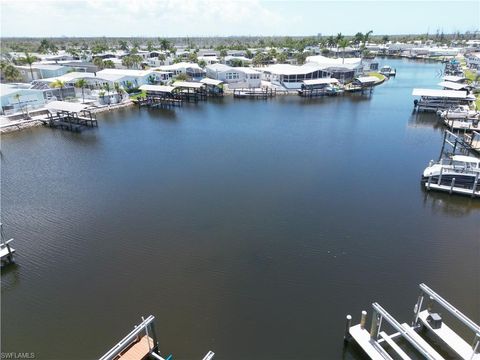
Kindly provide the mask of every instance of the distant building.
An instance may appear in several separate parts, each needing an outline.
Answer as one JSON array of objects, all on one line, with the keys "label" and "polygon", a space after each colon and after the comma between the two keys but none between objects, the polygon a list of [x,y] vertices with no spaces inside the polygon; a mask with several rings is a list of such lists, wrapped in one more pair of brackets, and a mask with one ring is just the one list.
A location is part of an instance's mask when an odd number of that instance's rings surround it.
[{"label": "distant building", "polygon": [[66,73],[72,69],[68,66],[58,65],[34,64],[32,64],[31,69],[29,65],[16,66],[20,73],[24,82],[31,82],[34,80],[60,76]]}]

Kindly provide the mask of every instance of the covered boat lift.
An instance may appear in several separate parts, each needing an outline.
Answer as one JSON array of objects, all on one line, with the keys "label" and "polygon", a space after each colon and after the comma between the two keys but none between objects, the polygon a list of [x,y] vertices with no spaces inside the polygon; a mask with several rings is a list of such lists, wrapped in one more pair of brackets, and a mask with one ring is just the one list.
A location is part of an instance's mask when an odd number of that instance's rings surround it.
[{"label": "covered boat lift", "polygon": [[466,91],[450,90],[424,89],[415,88],[412,92],[412,96],[419,96],[420,100],[414,99],[414,107],[419,111],[433,111],[444,110],[461,105],[470,105],[476,99],[474,95],[468,95]]},{"label": "covered boat lift", "polygon": [[183,100],[189,102],[193,102],[204,101],[207,99],[207,95],[206,84],[199,82],[180,81],[176,81],[173,85],[175,89],[178,96]]},{"label": "covered boat lift", "polygon": [[145,91],[146,95],[145,99],[139,99],[137,102],[139,106],[157,107],[161,107],[163,108],[167,107],[182,106],[184,101],[178,96],[176,92],[175,87],[171,86],[161,85],[148,85],[147,84],[140,86],[139,90]]},{"label": "covered boat lift", "polygon": [[44,124],[53,128],[58,128],[66,130],[80,132],[85,127],[97,127],[98,123],[95,114],[91,111],[87,109],[89,105],[78,103],[74,103],[63,101],[52,101],[46,105],[46,108],[49,112],[47,118],[42,121]]},{"label": "covered boat lift", "polygon": [[220,80],[217,80],[209,78],[205,78],[201,80],[200,79],[200,83],[204,84],[206,88],[207,94],[207,96],[216,97],[222,97],[224,94],[223,90],[223,86],[224,82]]},{"label": "covered boat lift", "polygon": [[467,84],[454,82],[448,81],[443,81],[437,84],[447,90],[455,90],[457,91],[462,90],[466,90],[466,91],[470,89],[470,86]]},{"label": "covered boat lift", "polygon": [[298,90],[298,95],[304,97],[312,97],[328,95],[336,95],[340,92],[339,90],[335,91],[333,87],[335,86],[339,88],[340,84],[339,80],[335,78],[320,78],[316,79],[308,79],[302,81],[302,85],[300,90]]}]

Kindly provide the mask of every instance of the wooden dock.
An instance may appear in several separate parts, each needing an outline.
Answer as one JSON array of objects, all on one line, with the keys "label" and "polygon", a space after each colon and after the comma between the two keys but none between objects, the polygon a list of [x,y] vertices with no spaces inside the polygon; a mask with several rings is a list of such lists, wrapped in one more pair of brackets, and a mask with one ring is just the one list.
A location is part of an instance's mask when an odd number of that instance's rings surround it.
[{"label": "wooden dock", "polygon": [[451,119],[445,118],[444,120],[444,124],[450,129],[454,131],[456,130],[472,132],[470,131],[480,131],[480,122],[477,120],[467,120]]},{"label": "wooden dock", "polygon": [[[421,293],[414,308],[414,318],[411,325],[399,322],[377,303],[372,304],[373,311],[370,332],[365,329],[367,312],[363,310],[359,325],[351,326],[351,316],[347,314],[347,321],[344,340],[347,342],[353,339],[370,359],[379,360],[401,359],[406,360],[413,359],[395,341],[396,337],[401,337],[423,358],[430,360],[447,360],[442,354],[447,350],[436,345],[445,345],[454,358],[465,360],[480,360],[480,327],[468,318],[425,284],[420,284]],[[469,343],[447,326],[439,314],[433,311],[434,304],[450,314],[473,332],[475,338]],[[429,343],[419,333],[419,329],[424,329],[435,336],[440,343]],[[381,330],[381,326],[386,323],[397,332],[391,335]]]},{"label": "wooden dock", "polygon": [[276,89],[268,88],[254,88],[250,89],[246,88],[241,88],[243,89],[234,89],[233,94],[234,98],[240,98],[261,99],[265,99],[263,100],[270,98],[275,97],[277,93]]}]

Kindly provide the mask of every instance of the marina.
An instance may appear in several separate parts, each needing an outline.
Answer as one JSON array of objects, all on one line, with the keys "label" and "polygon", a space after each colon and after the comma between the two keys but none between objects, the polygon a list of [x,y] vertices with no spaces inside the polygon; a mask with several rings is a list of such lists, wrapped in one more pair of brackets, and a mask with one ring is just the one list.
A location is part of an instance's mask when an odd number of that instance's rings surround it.
[{"label": "marina", "polygon": [[[418,289],[413,284],[424,282],[455,304],[467,317],[478,324],[480,316],[475,285],[478,281],[478,226],[480,214],[479,199],[426,190],[419,178],[431,158],[437,160],[446,130],[435,114],[424,112],[412,114],[411,88],[435,88],[443,64],[389,59],[388,64],[397,69],[398,75],[375,88],[373,96],[348,96],[307,99],[296,96],[277,96],[268,101],[243,101],[227,96],[209,101],[153,110],[130,107],[97,114],[99,128],[79,134],[40,127],[2,136],[2,221],[14,239],[16,266],[6,266],[2,278],[2,333],[2,351],[20,351],[26,343],[39,359],[96,359],[139,323],[139,314],[154,314],[162,358],[170,354],[179,359],[201,359],[210,348],[219,359],[365,359],[362,350],[350,343],[344,348],[345,313],[360,314],[365,305],[377,300],[402,322],[412,319],[410,301],[418,298]],[[460,154],[461,143],[473,147],[478,134],[454,134],[445,152]],[[445,323],[469,343],[472,337],[459,331],[445,316]],[[145,338],[139,347],[145,353],[150,340]],[[413,358],[400,341],[398,347]],[[398,331],[381,330],[390,337]]]}]

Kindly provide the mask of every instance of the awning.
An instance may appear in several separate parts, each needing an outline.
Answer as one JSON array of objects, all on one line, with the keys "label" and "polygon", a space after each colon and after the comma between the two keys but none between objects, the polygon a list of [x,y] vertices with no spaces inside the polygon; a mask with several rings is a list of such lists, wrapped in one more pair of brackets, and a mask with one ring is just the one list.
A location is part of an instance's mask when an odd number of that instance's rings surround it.
[{"label": "awning", "polygon": [[366,84],[375,83],[380,80],[376,77],[372,76],[366,76],[364,77],[357,77],[356,80],[363,84]]},{"label": "awning", "polygon": [[178,81],[172,84],[174,88],[180,87],[187,88],[196,88],[196,89],[200,88],[204,86],[205,85],[199,82],[192,82],[182,81]]},{"label": "awning", "polygon": [[413,89],[412,94],[414,96],[436,97],[441,98],[466,99],[467,99],[467,95],[466,91],[445,90],[427,89]]},{"label": "awning", "polygon": [[438,83],[439,86],[450,89],[455,90],[461,90],[466,88],[469,86],[466,84],[462,84],[454,82],[448,81],[445,81]]},{"label": "awning", "polygon": [[209,78],[205,78],[201,80],[200,79],[200,83],[217,86],[223,83],[223,81],[213,79]]},{"label": "awning", "polygon": [[157,85],[150,85],[146,84],[141,86],[140,85],[139,89],[144,91],[151,92],[167,93],[171,93],[175,88],[173,86]]},{"label": "awning", "polygon": [[458,76],[448,75],[443,77],[443,80],[451,82],[460,82],[466,80],[466,78],[464,77]]},{"label": "awning", "polygon": [[335,78],[318,78],[320,79],[303,80],[303,83],[306,85],[315,85],[328,84],[339,83],[339,80]]},{"label": "awning", "polygon": [[46,104],[46,108],[51,112],[54,111],[62,111],[75,112],[77,113],[87,108],[89,105],[85,104],[68,102],[64,101],[53,101]]}]

